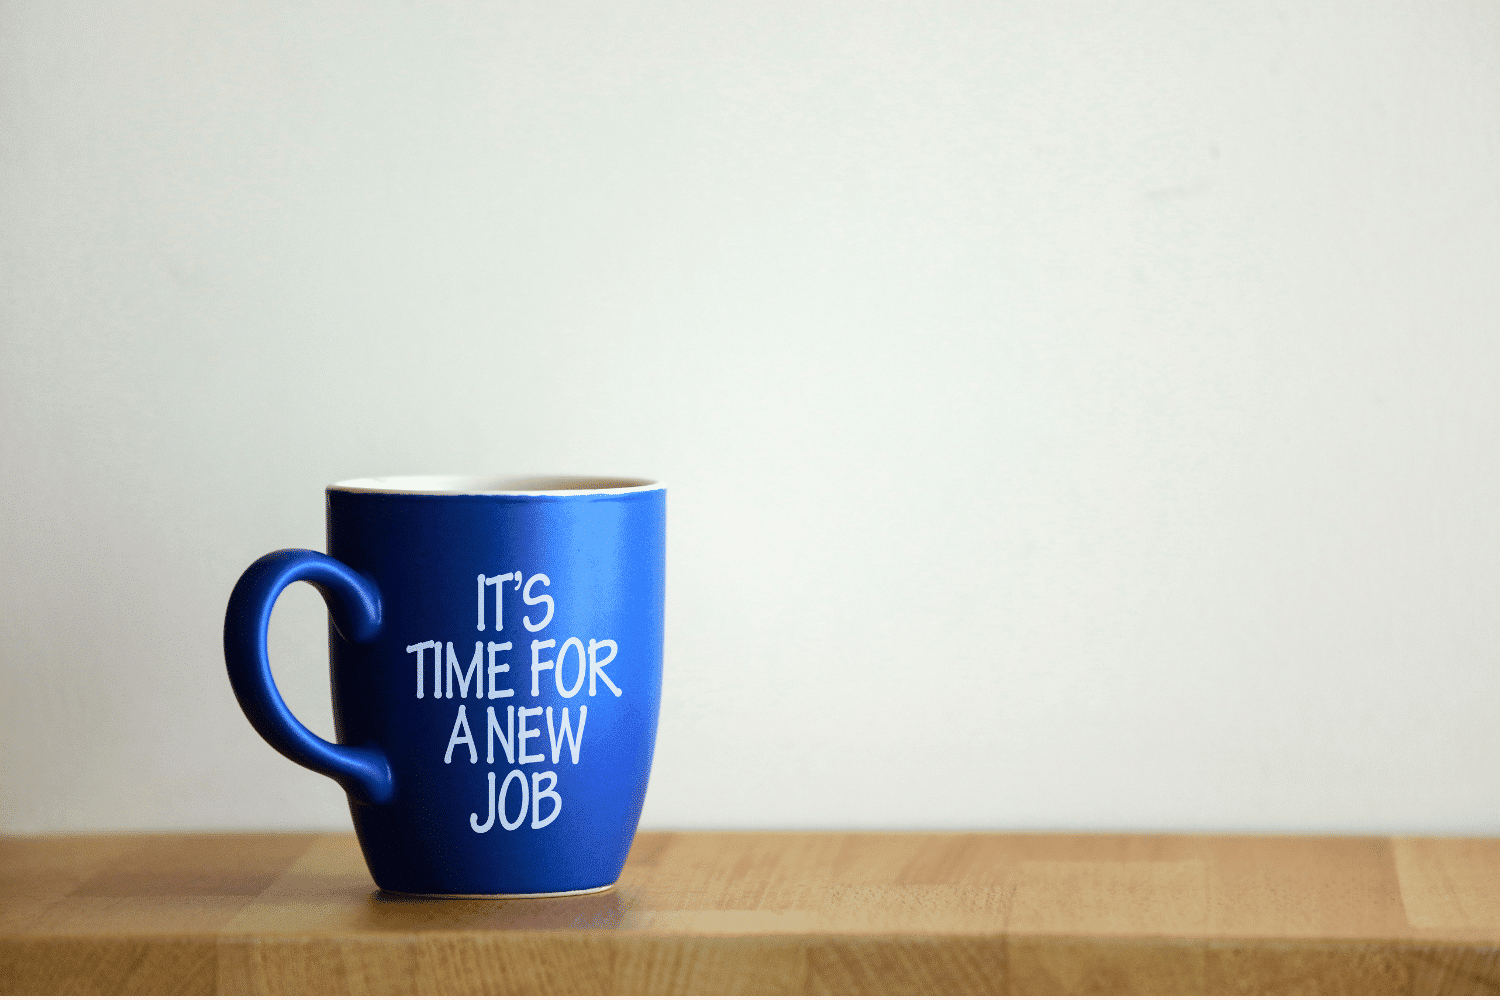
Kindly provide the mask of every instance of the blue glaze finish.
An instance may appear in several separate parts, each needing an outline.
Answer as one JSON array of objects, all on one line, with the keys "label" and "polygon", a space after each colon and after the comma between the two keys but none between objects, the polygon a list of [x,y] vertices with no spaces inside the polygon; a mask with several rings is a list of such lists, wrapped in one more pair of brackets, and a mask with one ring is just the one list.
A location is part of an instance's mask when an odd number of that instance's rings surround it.
[{"label": "blue glaze finish", "polygon": [[393,795],[392,774],[384,756],[377,749],[334,745],[314,734],[296,719],[281,697],[272,677],[265,644],[272,609],[279,594],[292,582],[307,581],[317,588],[330,608],[331,625],[357,643],[371,640],[381,627],[381,596],[373,583],[334,559],[311,550],[283,549],[261,557],[242,574],[231,595],[225,618],[224,649],[231,685],[242,709],[258,733],[274,748],[293,761],[338,781],[351,797],[374,803],[389,802]]},{"label": "blue glaze finish", "polygon": [[[304,553],[340,567],[345,575],[314,578],[257,568],[287,553],[274,553],[251,567],[235,592],[226,624],[226,656],[240,702],[257,730],[288,757],[338,779],[348,793],[354,825],[372,875],[382,889],[404,893],[458,895],[560,893],[605,887],[618,878],[640,817],[651,765],[660,700],[665,560],[665,490],[553,495],[368,492],[334,487],[327,492],[328,556]],[[331,605],[330,657],[338,747],[320,741],[287,714],[264,665],[264,623],[279,589],[299,577],[320,584]],[[382,755],[390,773],[383,795],[378,780],[355,781],[350,766],[332,767],[325,751]],[[433,649],[407,650],[435,640],[443,654],[441,697],[434,697]],[[507,793],[502,812],[491,819],[490,776]],[[580,755],[576,765],[561,723],[565,707]],[[347,609],[356,595],[368,595],[365,618]],[[233,644],[249,623],[260,645]],[[519,572],[522,578],[483,585],[477,580]],[[510,736],[510,709],[528,737]],[[518,818],[522,780],[527,785],[528,812]],[[491,762],[490,709],[499,728]],[[494,627],[497,586],[502,604],[501,629]],[[421,698],[416,689],[418,656],[423,666]],[[562,679],[557,678],[558,653],[565,648]],[[592,649],[598,671],[583,670]],[[581,737],[577,733],[583,707],[588,709]]]}]

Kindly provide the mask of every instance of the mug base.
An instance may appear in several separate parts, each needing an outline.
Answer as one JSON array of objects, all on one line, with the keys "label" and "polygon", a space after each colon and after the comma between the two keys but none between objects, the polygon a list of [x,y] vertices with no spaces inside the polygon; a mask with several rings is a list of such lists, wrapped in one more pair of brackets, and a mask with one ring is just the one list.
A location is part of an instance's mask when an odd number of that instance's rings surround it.
[{"label": "mug base", "polygon": [[573,896],[603,892],[613,887],[614,882],[598,887],[555,892],[488,894],[449,894],[408,892],[382,889],[382,893],[407,898],[432,899],[485,899],[492,900],[515,899],[534,899]]}]

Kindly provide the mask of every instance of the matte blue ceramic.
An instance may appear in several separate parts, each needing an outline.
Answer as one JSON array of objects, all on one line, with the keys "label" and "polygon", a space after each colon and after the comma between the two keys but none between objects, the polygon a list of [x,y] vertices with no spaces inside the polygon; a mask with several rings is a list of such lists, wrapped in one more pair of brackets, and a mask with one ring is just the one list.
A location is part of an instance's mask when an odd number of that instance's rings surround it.
[{"label": "matte blue ceramic", "polygon": [[[663,638],[665,489],[650,481],[559,478],[508,481],[435,477],[351,480],[327,488],[327,554],[295,549],[272,552],[247,568],[230,597],[225,623],[225,657],[233,689],[252,726],[285,757],[336,780],[346,790],[358,838],[375,883],[386,891],[422,895],[497,896],[578,893],[608,888],[621,872],[646,795],[659,710]],[[273,683],[266,651],[267,628],[278,593],[300,579],[318,588],[330,609],[329,639],[336,745],[314,735],[291,714]]]}]

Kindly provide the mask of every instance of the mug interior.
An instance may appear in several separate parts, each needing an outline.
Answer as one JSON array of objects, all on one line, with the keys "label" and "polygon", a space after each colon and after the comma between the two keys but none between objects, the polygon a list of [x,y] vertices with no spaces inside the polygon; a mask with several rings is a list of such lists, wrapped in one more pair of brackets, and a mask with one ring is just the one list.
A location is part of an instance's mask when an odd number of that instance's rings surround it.
[{"label": "mug interior", "polygon": [[634,478],[577,475],[499,476],[417,475],[350,479],[331,484],[327,489],[340,491],[441,495],[563,495],[628,493],[664,488],[662,484],[653,480]]}]

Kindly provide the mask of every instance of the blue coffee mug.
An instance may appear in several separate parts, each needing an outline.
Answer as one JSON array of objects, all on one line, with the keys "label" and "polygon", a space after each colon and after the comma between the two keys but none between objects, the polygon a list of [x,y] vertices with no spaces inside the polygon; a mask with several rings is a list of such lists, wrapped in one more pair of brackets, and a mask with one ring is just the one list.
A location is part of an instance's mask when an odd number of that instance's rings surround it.
[{"label": "blue coffee mug", "polygon": [[[447,477],[399,477],[347,481],[327,487],[327,553],[284,549],[260,558],[243,573],[229,599],[224,636],[226,665],[236,697],[256,732],[292,761],[335,779],[346,791],[358,839],[376,885],[390,892],[440,896],[530,896],[592,892],[610,887],[623,868],[645,798],[660,703],[665,561],[665,488],[648,480],[563,477],[511,480]],[[273,604],[284,587],[300,579],[318,588],[330,610],[329,639],[336,745],[313,734],[290,713],[272,679],[265,645]]]}]

